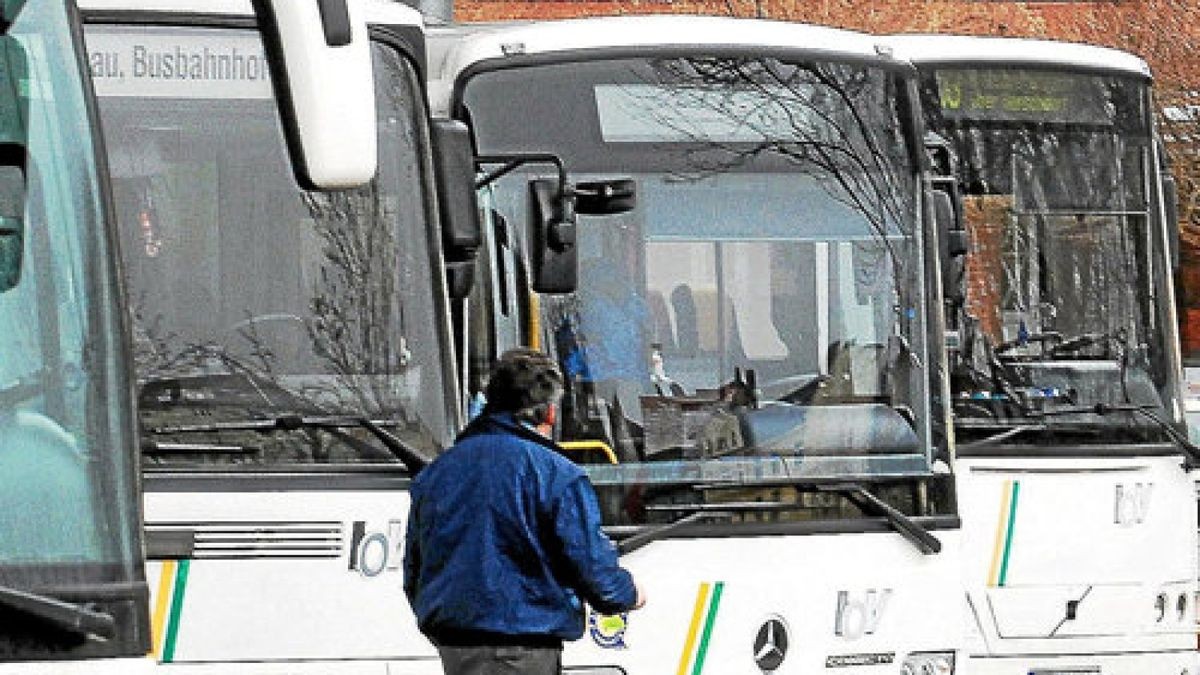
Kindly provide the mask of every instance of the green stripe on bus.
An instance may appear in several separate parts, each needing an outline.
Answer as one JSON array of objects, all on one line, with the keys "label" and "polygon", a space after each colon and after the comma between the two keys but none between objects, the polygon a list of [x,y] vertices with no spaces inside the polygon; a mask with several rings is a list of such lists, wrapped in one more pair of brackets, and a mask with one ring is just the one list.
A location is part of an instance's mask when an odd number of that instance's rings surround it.
[{"label": "green stripe on bus", "polygon": [[186,587],[190,563],[189,559],[181,559],[178,563],[163,653],[162,661],[167,664],[173,661]]},{"label": "green stripe on bus", "polygon": [[1009,509],[1007,528],[1005,538],[1003,556],[997,585],[1001,587],[1005,586],[1007,575],[1014,531],[1020,488],[1020,481],[1013,481]]},{"label": "green stripe on bus", "polygon": [[702,671],[712,632],[714,628],[717,613],[724,586],[724,582],[716,582],[714,586],[712,598],[707,615],[700,644],[697,651],[696,659],[692,675],[699,675]]}]

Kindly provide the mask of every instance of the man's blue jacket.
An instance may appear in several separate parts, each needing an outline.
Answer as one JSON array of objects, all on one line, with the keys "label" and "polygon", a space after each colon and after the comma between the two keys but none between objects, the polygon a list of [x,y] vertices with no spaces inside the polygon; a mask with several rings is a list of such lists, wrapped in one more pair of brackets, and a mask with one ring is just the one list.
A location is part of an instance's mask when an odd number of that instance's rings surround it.
[{"label": "man's blue jacket", "polygon": [[411,487],[412,502],[405,545],[404,586],[421,630],[437,644],[463,646],[528,642],[536,644],[577,639],[585,630],[581,599],[603,614],[629,610],[635,603],[636,593],[631,574],[619,567],[616,549],[600,529],[601,522],[595,494],[582,469],[555,452],[553,443],[519,424],[510,413],[481,416],[462,433],[457,442],[417,476]]}]

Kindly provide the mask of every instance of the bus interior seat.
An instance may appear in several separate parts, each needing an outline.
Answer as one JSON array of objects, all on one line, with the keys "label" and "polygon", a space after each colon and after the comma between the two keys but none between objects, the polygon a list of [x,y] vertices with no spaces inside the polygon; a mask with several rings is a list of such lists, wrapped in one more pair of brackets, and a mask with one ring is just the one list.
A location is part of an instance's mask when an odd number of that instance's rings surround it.
[{"label": "bus interior seat", "polygon": [[697,308],[692,288],[684,283],[673,288],[670,296],[670,300],[676,319],[676,345],[680,353],[687,355],[693,355],[699,352],[700,344]]},{"label": "bus interior seat", "polygon": [[651,342],[658,342],[663,350],[672,352],[676,350],[676,341],[671,322],[670,310],[662,293],[656,290],[649,290],[647,294],[647,302],[653,323]]}]

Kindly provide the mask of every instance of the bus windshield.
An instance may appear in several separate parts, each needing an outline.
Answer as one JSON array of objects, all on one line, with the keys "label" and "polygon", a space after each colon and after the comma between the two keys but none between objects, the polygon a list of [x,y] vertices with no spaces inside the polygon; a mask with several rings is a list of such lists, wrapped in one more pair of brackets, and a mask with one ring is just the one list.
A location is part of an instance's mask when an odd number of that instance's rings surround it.
[{"label": "bus windshield", "polygon": [[395,465],[395,457],[357,423],[363,419],[375,422],[417,447],[430,451],[445,444],[451,423],[447,401],[435,279],[436,247],[430,233],[428,147],[415,71],[395,51],[374,46],[380,169],[374,181],[363,189],[329,192],[306,191],[295,179],[259,33],[250,30],[100,25],[89,27],[88,42],[109,152],[131,302],[144,450],[151,464],[255,469],[283,465]]},{"label": "bus windshield", "polygon": [[[736,484],[919,475],[929,472],[931,440],[928,341],[916,176],[899,101],[903,80],[885,69],[858,64],[715,56],[605,59],[479,72],[466,82],[462,97],[482,154],[549,152],[560,156],[575,181],[633,178],[638,205],[626,214],[578,217],[578,292],[538,298],[541,340],[558,357],[568,380],[560,431],[566,448],[587,463],[594,485]],[[527,223],[530,172],[500,177],[490,189],[494,210],[510,223]]]},{"label": "bus windshield", "polygon": [[[17,147],[24,158],[24,208],[5,167],[2,173],[4,218],[0,247],[14,247],[22,259],[18,276],[7,279],[0,295],[0,504],[0,571],[3,586],[52,596],[69,593],[80,602],[124,603],[123,616],[134,616],[143,578],[138,531],[140,524],[132,451],[135,446],[113,257],[98,166],[96,139],[77,56],[80,52],[63,3],[33,2],[20,9],[0,41],[0,142],[6,150]],[[45,639],[27,616],[12,614],[4,604],[4,653],[25,656]],[[88,647],[71,632],[73,644],[53,646],[54,654]]]},{"label": "bus windshield", "polygon": [[1017,442],[1052,442],[1066,434],[1085,442],[1109,443],[1116,433],[1136,440],[1158,438],[1178,406],[1168,363],[1170,309],[1164,286],[1164,255],[1150,191],[1155,171],[1151,151],[1148,82],[1134,78],[1033,69],[946,67],[924,74],[922,91],[928,126],[952,150],[962,197],[961,213],[972,245],[962,282],[966,292],[961,359],[953,379],[956,423],[964,440],[1014,423],[1030,429]]}]

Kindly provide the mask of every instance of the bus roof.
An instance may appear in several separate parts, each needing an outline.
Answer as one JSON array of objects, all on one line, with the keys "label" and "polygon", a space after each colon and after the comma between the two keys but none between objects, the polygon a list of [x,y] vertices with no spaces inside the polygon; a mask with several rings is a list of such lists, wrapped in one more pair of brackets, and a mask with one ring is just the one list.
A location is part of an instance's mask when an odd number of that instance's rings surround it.
[{"label": "bus roof", "polygon": [[[153,12],[159,14],[177,14],[181,16],[218,16],[233,17],[254,15],[253,0],[78,0],[77,4],[84,12]],[[414,26],[423,26],[423,19],[418,11],[401,3],[388,0],[347,0],[362,7],[368,23]]]},{"label": "bus roof", "polygon": [[569,54],[575,52],[652,49],[656,47],[746,48],[767,51],[809,51],[829,54],[832,58],[889,59],[879,38],[864,33],[792,22],[695,15],[641,15],[601,17],[533,22],[507,22],[484,24],[459,24],[428,28],[431,106],[436,113],[444,114],[449,107],[455,81],[464,70],[479,62],[519,55]]},{"label": "bus roof", "polygon": [[1109,48],[1070,42],[1035,39],[922,34],[891,35],[880,39],[894,48],[896,57],[908,60],[919,67],[927,65],[969,64],[990,65],[1032,65],[1122,73],[1150,78],[1152,72],[1144,60],[1128,52]]}]

